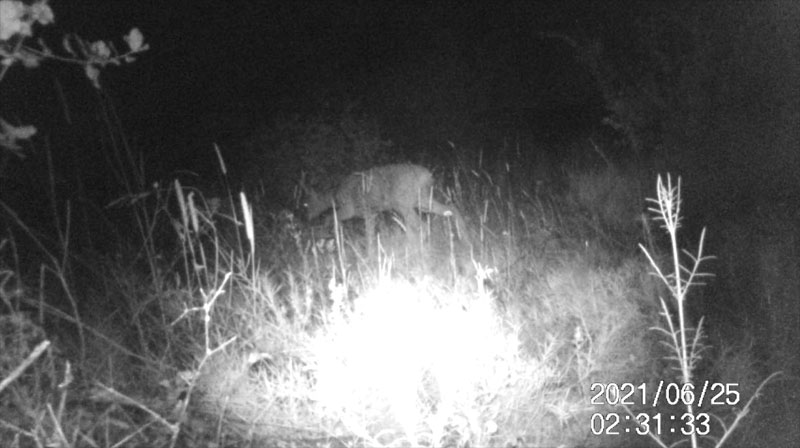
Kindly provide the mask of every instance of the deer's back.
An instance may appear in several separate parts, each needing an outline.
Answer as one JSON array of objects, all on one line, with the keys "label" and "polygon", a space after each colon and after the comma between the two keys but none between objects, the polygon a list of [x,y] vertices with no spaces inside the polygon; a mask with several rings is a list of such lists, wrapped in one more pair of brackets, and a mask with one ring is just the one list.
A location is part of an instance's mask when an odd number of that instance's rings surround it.
[{"label": "deer's back", "polygon": [[420,197],[425,200],[433,185],[433,177],[429,170],[421,166],[410,164],[394,164],[374,168],[347,176],[337,190],[336,199],[338,205],[344,210],[351,208],[357,216],[367,212],[374,213],[385,210],[391,210],[404,211],[414,206]]}]

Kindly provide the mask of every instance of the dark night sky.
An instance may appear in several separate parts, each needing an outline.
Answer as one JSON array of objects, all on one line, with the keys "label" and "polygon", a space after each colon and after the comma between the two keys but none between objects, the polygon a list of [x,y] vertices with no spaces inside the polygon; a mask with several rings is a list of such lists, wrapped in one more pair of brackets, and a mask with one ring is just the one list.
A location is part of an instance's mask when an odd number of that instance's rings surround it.
[{"label": "dark night sky", "polygon": [[[122,1],[82,2],[67,9],[58,2],[54,3],[60,31],[77,31],[88,38],[120,36],[133,26],[140,27],[153,48],[134,65],[109,73],[107,83],[124,104],[123,112],[146,129],[158,128],[159,120],[195,132],[194,125],[241,114],[256,121],[276,110],[310,107],[322,91],[345,92],[352,97],[381,102],[375,106],[390,110],[397,102],[392,96],[403,96],[402,86],[440,73],[439,64],[450,72],[480,72],[491,89],[469,98],[459,98],[458,106],[480,108],[528,107],[545,102],[583,103],[592,92],[584,79],[569,77],[578,69],[568,53],[536,36],[543,31],[596,32],[607,26],[599,15],[613,15],[605,8],[586,9],[585,2],[384,2],[378,1],[344,2],[309,1],[271,2],[146,2]],[[452,82],[472,82],[465,76]]]},{"label": "dark night sky", "polygon": [[[52,1],[57,23],[42,33],[55,46],[65,32],[76,32],[88,39],[119,39],[132,27],[140,27],[152,49],[132,65],[106,70],[103,80],[130,139],[162,171],[156,178],[183,168],[196,168],[197,160],[210,160],[211,142],[220,142],[226,149],[275,117],[276,112],[314,114],[327,100],[358,100],[366,113],[380,122],[382,131],[398,145],[428,152],[451,142],[476,146],[484,144],[465,134],[475,122],[502,115],[506,111],[530,111],[528,125],[542,129],[557,126],[552,117],[567,117],[587,126],[597,125],[607,112],[595,79],[568,45],[557,39],[542,38],[543,33],[558,33],[580,39],[600,39],[607,57],[628,58],[618,73],[636,83],[658,59],[643,61],[636,27],[649,22],[664,35],[648,37],[667,53],[690,55],[676,75],[679,107],[669,109],[664,135],[671,133],[671,144],[685,152],[672,159],[713,173],[714,177],[694,175],[694,179],[716,179],[765,163],[751,178],[775,177],[775,166],[794,174],[796,155],[800,68],[800,9],[794,1],[725,3],[721,2],[600,2],[572,1],[532,2],[246,1],[207,2],[185,1],[88,0],[77,2]],[[72,85],[66,69],[58,68],[58,80],[65,85],[66,102],[77,110],[92,92],[81,72],[73,69]],[[41,105],[48,113],[19,114],[21,121],[32,120],[43,129],[52,128],[42,117],[61,114],[52,80],[44,79]],[[698,31],[694,41],[685,40],[681,27]],[[578,138],[583,130],[566,126],[562,131]],[[31,72],[20,72],[26,85],[32,84]],[[14,91],[11,75],[1,87]],[[638,62],[645,72],[626,71]],[[796,175],[790,174],[781,182],[797,182]],[[729,163],[729,172],[717,167]]]}]

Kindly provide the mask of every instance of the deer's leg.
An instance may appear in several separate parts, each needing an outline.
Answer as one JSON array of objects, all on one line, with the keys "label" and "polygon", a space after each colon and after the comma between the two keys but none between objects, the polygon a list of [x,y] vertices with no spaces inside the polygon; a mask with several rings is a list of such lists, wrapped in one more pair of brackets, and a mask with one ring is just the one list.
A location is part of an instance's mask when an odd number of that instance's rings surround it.
[{"label": "deer's leg", "polygon": [[365,236],[367,240],[367,245],[368,255],[371,256],[374,254],[373,248],[376,243],[375,236],[375,217],[376,217],[373,213],[368,212],[364,213],[365,231]]},{"label": "deer's leg", "polygon": [[412,206],[401,210],[397,210],[402,216],[406,232],[407,241],[410,243],[419,243],[421,232],[421,220],[417,212]]}]

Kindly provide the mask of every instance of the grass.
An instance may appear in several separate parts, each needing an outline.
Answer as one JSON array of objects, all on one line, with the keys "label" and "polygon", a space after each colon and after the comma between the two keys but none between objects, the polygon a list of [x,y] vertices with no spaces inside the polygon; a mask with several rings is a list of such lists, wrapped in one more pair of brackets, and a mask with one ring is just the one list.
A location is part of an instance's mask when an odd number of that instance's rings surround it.
[{"label": "grass", "polygon": [[[523,183],[498,185],[478,167],[461,167],[448,174],[453,181],[449,195],[470,222],[470,243],[458,238],[446,217],[430,217],[418,247],[409,247],[400,227],[388,216],[379,226],[379,251],[369,255],[357,222],[335,229],[309,227],[287,212],[275,213],[242,194],[210,199],[178,182],[119,200],[139,220],[140,247],[97,259],[82,271],[91,281],[75,282],[72,267],[82,257],[66,242],[44,253],[41,283],[29,286],[27,274],[14,267],[15,240],[4,239],[0,291],[3,306],[0,369],[0,439],[12,446],[257,446],[287,444],[314,446],[670,446],[683,439],[693,446],[721,446],[730,440],[748,440],[747,414],[768,380],[739,402],[744,408],[659,406],[663,414],[712,415],[708,438],[654,433],[611,436],[605,428],[590,435],[598,415],[656,412],[652,409],[614,406],[613,400],[592,401],[598,386],[627,383],[655,390],[659,382],[703,384],[704,364],[723,360],[700,350],[708,343],[700,320],[696,327],[686,310],[704,255],[700,251],[685,268],[678,244],[679,190],[658,181],[657,217],[668,231],[669,245],[655,245],[654,229],[637,227],[639,214],[622,174],[612,170],[570,174],[564,190],[529,192]],[[636,232],[649,244],[642,257],[631,238]],[[756,375],[743,360],[735,365],[747,375]],[[36,234],[18,220],[18,226],[34,240]],[[63,302],[46,295],[58,289]]]}]

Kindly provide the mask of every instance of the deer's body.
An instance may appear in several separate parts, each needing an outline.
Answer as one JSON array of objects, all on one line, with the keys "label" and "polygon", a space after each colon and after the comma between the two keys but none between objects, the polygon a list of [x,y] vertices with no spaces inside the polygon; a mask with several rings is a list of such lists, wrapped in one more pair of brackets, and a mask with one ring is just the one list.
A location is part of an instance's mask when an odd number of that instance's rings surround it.
[{"label": "deer's body", "polygon": [[455,208],[444,205],[433,199],[434,178],[429,170],[421,166],[410,164],[394,164],[377,167],[348,175],[337,188],[325,193],[318,193],[309,188],[304,187],[308,195],[307,210],[309,219],[313,219],[334,207],[337,220],[341,222],[357,217],[365,220],[367,238],[370,243],[374,235],[375,219],[379,213],[386,211],[394,211],[402,217],[409,235],[416,234],[422,225],[418,212],[455,217],[460,232],[464,232],[462,217]]}]

